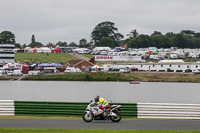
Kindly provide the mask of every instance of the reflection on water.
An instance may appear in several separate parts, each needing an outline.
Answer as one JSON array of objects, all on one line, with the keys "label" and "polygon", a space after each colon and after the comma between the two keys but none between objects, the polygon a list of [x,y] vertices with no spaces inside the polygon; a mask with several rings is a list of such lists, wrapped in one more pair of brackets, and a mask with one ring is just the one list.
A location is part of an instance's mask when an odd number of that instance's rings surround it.
[{"label": "reflection on water", "polygon": [[92,99],[97,95],[99,95],[111,102],[125,102],[134,103],[143,102],[147,103],[148,102],[153,103],[151,102],[158,103],[200,103],[200,96],[199,98],[200,90],[200,84],[196,83],[169,83],[143,82],[140,84],[130,84],[127,82],[80,82],[58,81],[0,81],[0,100],[9,100],[32,101],[51,101],[74,102],[88,102]]}]

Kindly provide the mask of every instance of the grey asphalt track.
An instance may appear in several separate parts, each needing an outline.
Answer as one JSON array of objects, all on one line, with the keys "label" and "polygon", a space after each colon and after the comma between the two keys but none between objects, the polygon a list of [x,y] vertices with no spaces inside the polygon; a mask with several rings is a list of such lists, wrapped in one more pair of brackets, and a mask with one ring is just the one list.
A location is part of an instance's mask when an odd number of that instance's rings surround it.
[{"label": "grey asphalt track", "polygon": [[117,123],[114,123],[110,121],[105,120],[98,120],[88,123],[87,123],[80,119],[72,119],[74,120],[68,119],[0,119],[0,128],[36,128],[57,129],[132,129],[136,130],[140,129],[159,130],[200,130],[200,121],[190,120],[123,120]]}]

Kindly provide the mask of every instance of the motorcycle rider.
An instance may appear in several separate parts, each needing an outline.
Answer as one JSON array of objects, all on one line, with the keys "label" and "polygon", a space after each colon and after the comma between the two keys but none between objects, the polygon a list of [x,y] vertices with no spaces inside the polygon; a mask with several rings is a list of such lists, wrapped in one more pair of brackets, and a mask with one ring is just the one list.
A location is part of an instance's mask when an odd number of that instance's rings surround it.
[{"label": "motorcycle rider", "polygon": [[[106,114],[107,116],[107,110],[106,109],[110,107],[109,102],[108,102],[103,98],[98,96],[98,95],[94,98],[95,102],[99,105],[99,108],[103,110],[104,117]],[[104,114],[104,112],[105,112],[105,113]]]}]

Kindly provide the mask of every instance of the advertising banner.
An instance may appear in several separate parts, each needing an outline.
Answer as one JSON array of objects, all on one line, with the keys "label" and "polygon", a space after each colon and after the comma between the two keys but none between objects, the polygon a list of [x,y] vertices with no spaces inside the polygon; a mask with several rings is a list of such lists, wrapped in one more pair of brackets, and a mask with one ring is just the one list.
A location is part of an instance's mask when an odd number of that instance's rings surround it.
[{"label": "advertising banner", "polygon": [[142,60],[141,56],[108,56],[96,55],[95,57],[95,61],[141,61]]}]

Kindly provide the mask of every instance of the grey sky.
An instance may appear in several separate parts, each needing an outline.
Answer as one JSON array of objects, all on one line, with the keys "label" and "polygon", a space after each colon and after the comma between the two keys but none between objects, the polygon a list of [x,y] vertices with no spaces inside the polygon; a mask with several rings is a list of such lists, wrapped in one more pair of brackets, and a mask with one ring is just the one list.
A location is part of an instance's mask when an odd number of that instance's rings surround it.
[{"label": "grey sky", "polygon": [[0,32],[7,30],[13,32],[16,38],[16,42],[23,44],[29,44],[31,41],[31,36],[34,34],[37,41],[47,44],[49,42],[56,43],[59,41],[65,41],[69,44],[71,42],[79,43],[79,40],[83,38],[90,40],[90,34],[96,25],[104,21],[109,21],[114,22],[119,32],[127,38],[126,34],[128,34],[131,30],[136,29],[139,34],[151,34],[155,31],[159,31],[163,33],[169,32],[173,32],[177,33],[186,29],[200,32],[200,14],[199,12],[200,0],[0,0]]}]

